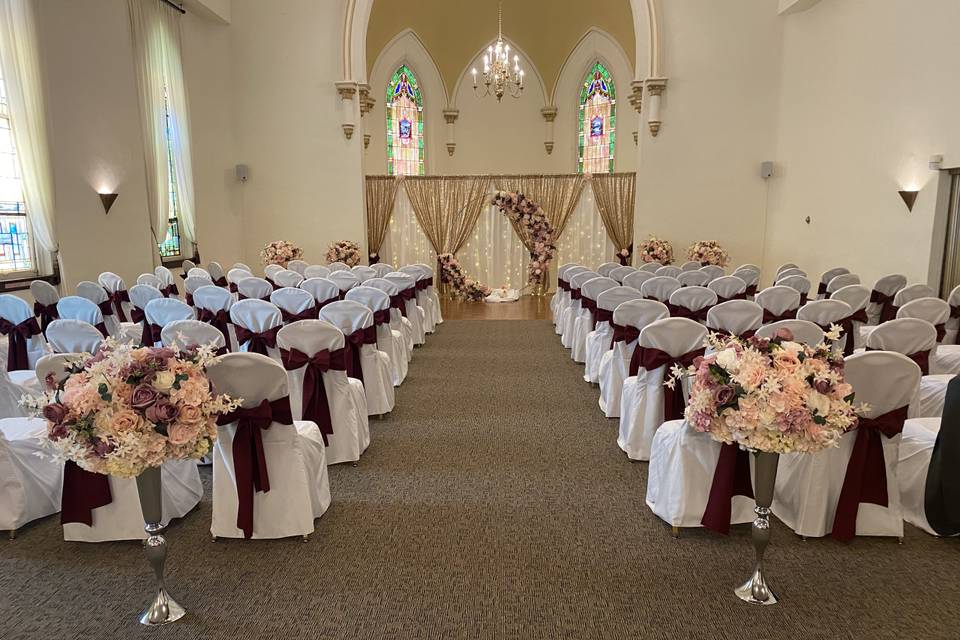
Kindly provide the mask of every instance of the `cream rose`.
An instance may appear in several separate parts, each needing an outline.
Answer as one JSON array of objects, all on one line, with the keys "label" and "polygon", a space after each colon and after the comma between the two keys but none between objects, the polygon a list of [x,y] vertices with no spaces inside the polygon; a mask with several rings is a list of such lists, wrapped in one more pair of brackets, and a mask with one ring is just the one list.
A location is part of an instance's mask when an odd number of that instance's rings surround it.
[{"label": "cream rose", "polygon": [[730,347],[719,352],[716,357],[716,363],[721,367],[730,372],[735,372],[738,367],[738,360],[736,351]]},{"label": "cream rose", "polygon": [[169,392],[176,380],[176,376],[174,372],[170,371],[158,371],[156,374],[152,383],[153,388],[161,392]]}]

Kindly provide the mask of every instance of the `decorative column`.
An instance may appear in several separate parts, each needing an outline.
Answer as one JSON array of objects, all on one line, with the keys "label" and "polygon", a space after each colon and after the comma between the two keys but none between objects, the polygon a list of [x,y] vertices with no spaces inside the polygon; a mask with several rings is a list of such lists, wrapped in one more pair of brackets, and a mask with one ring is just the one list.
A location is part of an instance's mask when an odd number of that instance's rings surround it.
[{"label": "decorative column", "polygon": [[348,140],[352,138],[355,126],[355,109],[354,102],[358,87],[357,82],[347,81],[340,81],[335,83],[338,94],[341,99],[341,125],[345,136]]},{"label": "decorative column", "polygon": [[649,98],[649,102],[647,122],[652,136],[657,137],[662,124],[660,113],[661,97],[667,84],[667,78],[649,78],[644,82]]},{"label": "decorative column", "polygon": [[455,123],[459,115],[459,110],[455,109],[446,109],[441,112],[447,124],[447,139],[446,146],[448,153],[450,156],[454,155],[456,146],[455,139]]},{"label": "decorative column", "polygon": [[545,140],[544,144],[547,154],[550,155],[554,147],[554,122],[558,112],[557,107],[549,106],[541,109],[540,112],[545,121]]}]

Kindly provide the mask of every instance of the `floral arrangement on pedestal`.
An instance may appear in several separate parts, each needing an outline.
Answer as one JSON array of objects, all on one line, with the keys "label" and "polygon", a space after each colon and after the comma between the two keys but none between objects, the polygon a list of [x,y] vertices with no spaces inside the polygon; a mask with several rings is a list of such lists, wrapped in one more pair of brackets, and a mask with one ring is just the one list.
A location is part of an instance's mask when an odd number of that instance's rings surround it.
[{"label": "floral arrangement on pedestal", "polygon": [[[842,435],[858,423],[852,386],[843,378],[844,359],[825,342],[813,347],[793,341],[793,332],[781,328],[772,339],[753,337],[747,339],[710,334],[705,345],[715,353],[699,359],[688,369],[675,368],[666,384],[672,388],[682,376],[692,376],[693,384],[685,414],[687,422],[697,431],[708,433],[714,440],[756,451],[772,453],[812,453],[838,445]],[[840,327],[834,325],[826,336],[830,341],[839,339]]]},{"label": "floral arrangement on pedestal", "polygon": [[521,225],[526,231],[530,242],[533,248],[530,252],[531,260],[528,266],[528,283],[535,286],[544,286],[550,262],[555,258],[557,249],[554,243],[555,231],[538,204],[526,198],[522,193],[514,192],[498,191],[495,195],[492,203],[513,222]]},{"label": "floral arrangement on pedestal", "polygon": [[325,255],[325,259],[328,265],[335,262],[342,262],[352,267],[360,264],[361,258],[360,248],[358,244],[352,241],[346,240],[340,240],[330,244]]},{"label": "floral arrangement on pedestal", "polygon": [[240,400],[212,393],[205,367],[214,356],[211,347],[199,347],[179,354],[168,348],[138,348],[108,339],[95,355],[68,366],[66,377],[56,386],[51,378],[46,380],[47,392],[24,403],[34,412],[47,420],[47,442],[57,460],[74,462],[81,468],[91,472],[131,479],[170,459],[198,459],[208,454],[217,435],[216,417],[239,407]]},{"label": "floral arrangement on pedestal", "polygon": [[689,247],[687,251],[688,260],[701,263],[702,266],[713,265],[723,267],[727,265],[729,261],[729,254],[715,241],[710,240],[696,242]]},{"label": "floral arrangement on pedestal", "polygon": [[644,263],[656,262],[662,265],[668,265],[672,263],[674,259],[673,249],[672,244],[668,241],[660,238],[651,234],[648,239],[639,244],[638,257]]},{"label": "floral arrangement on pedestal", "polygon": [[264,266],[274,264],[286,267],[291,260],[302,259],[303,255],[302,249],[289,241],[281,240],[269,243],[260,252],[261,261]]},{"label": "floral arrangement on pedestal", "polygon": [[450,285],[455,296],[470,302],[478,302],[483,300],[491,294],[492,290],[478,281],[467,276],[456,257],[450,253],[438,254],[438,262],[440,269],[440,282]]}]

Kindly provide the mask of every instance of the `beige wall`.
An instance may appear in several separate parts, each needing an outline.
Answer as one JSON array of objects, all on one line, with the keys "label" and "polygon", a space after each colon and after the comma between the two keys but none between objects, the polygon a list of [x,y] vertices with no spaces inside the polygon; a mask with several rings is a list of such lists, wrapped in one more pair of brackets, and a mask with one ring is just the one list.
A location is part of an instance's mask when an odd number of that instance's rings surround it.
[{"label": "beige wall", "polygon": [[[868,286],[886,273],[901,272],[912,282],[938,283],[943,234],[935,226],[938,174],[927,169],[928,157],[943,153],[945,167],[960,166],[960,120],[956,117],[960,94],[956,62],[960,57],[955,25],[960,24],[960,4],[954,0],[828,0],[803,13],[783,17],[785,28],[777,158],[781,172],[772,182],[767,269],[789,260],[800,264],[815,278],[828,267],[843,265],[858,273]],[[922,189],[912,213],[908,212],[896,191],[907,188]]]}]

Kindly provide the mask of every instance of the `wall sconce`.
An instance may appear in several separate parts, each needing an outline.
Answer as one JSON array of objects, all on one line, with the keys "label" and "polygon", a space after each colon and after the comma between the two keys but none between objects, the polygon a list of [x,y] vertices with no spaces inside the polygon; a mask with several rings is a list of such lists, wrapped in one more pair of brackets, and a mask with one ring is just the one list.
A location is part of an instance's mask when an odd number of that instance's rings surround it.
[{"label": "wall sconce", "polygon": [[104,207],[105,215],[108,214],[110,209],[117,198],[119,194],[115,193],[101,193],[99,194],[103,207]]},{"label": "wall sconce", "polygon": [[914,205],[920,191],[914,190],[902,190],[898,192],[901,197],[906,205],[908,210],[912,212]]}]

